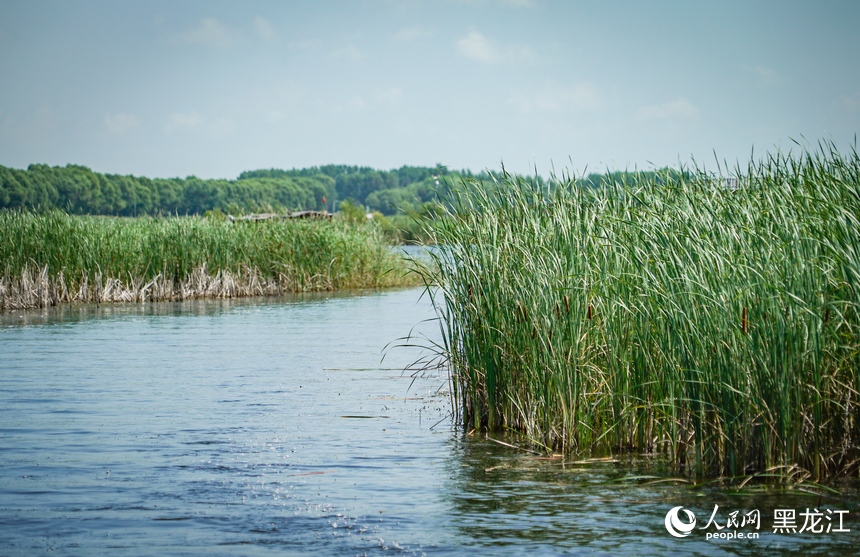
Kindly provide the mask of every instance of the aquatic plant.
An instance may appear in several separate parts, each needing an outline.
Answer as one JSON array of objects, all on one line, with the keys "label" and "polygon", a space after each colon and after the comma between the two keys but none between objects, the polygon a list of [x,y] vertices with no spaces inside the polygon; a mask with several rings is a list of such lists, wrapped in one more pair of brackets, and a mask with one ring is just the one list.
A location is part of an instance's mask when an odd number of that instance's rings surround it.
[{"label": "aquatic plant", "polygon": [[424,274],[439,315],[457,415],[467,428],[488,431],[508,429],[521,432],[538,448],[601,455],[628,451],[668,453],[677,469],[701,476],[771,475],[821,480],[855,472],[860,462],[860,164],[856,150],[843,157],[831,143],[797,156],[772,154],[724,177],[700,169],[611,175],[597,188],[565,174],[545,184],[502,173],[492,189],[466,180],[452,190],[447,217],[427,222],[434,239],[436,266]]},{"label": "aquatic plant", "polygon": [[232,222],[197,217],[133,218],[71,216],[60,211],[41,214],[17,211],[0,211],[0,310],[28,307],[43,307],[68,302],[132,301],[263,295],[302,291],[397,286],[416,282],[401,259],[393,254],[376,226],[352,226],[340,221],[278,220],[259,222]]}]

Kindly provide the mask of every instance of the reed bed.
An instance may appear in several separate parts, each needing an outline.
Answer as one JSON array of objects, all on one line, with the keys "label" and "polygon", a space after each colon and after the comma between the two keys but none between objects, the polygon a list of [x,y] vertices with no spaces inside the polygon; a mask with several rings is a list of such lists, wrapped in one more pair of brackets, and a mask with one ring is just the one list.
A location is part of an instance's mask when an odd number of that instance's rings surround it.
[{"label": "reed bed", "polygon": [[0,211],[0,310],[41,307],[74,302],[111,302],[271,295],[289,292],[396,286],[415,282],[400,258],[394,256],[377,228],[332,221],[273,221],[253,223],[231,223],[196,217],[150,218],[79,217],[57,212],[42,214],[14,211]]},{"label": "reed bed", "polygon": [[436,267],[425,272],[443,329],[443,353],[452,370],[452,391],[460,419],[469,430],[516,430],[544,450],[599,455],[633,452],[666,454],[679,471],[696,477],[773,477],[793,481],[825,481],[857,473],[860,455],[860,161],[855,150],[848,157],[827,144],[799,156],[771,155],[735,171],[738,186],[698,169],[610,178],[599,188],[583,187],[574,176],[555,177],[545,186],[504,173],[492,189],[466,181],[449,198],[449,218],[433,221]]}]

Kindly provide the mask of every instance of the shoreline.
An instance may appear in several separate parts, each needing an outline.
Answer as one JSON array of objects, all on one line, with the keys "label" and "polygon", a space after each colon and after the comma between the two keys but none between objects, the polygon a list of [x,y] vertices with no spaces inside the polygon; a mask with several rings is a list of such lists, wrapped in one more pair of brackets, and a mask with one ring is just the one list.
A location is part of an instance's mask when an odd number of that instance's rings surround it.
[{"label": "shoreline", "polygon": [[283,274],[273,278],[267,278],[255,268],[247,268],[237,273],[222,270],[210,275],[204,265],[195,269],[184,279],[180,280],[160,275],[148,281],[137,279],[126,281],[96,273],[92,280],[85,274],[76,287],[69,287],[61,273],[51,277],[46,267],[38,271],[25,269],[19,277],[3,276],[0,280],[0,314],[18,310],[41,309],[68,305],[141,303],[150,302],[178,302],[192,300],[274,297],[292,294],[370,290],[418,286],[421,280],[411,280],[407,277],[415,272],[405,268],[399,280],[339,288],[334,285],[331,277],[316,275],[297,280]]},{"label": "shoreline", "polygon": [[358,225],[332,220],[293,219],[243,224],[234,224],[198,217],[147,218],[129,219],[69,215],[61,212],[31,213],[0,210],[0,311],[54,306],[69,303],[114,303],[280,295],[285,293],[399,286],[422,283],[406,259],[396,255],[378,227],[362,223]]}]

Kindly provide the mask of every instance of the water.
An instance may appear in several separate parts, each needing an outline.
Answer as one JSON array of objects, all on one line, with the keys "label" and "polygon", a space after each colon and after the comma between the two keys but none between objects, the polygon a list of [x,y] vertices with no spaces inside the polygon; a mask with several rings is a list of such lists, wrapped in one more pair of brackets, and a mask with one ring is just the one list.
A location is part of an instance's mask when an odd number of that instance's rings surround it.
[{"label": "water", "polygon": [[[364,554],[447,555],[595,554],[702,555],[856,554],[860,545],[860,495],[851,485],[832,497],[797,493],[738,494],[674,483],[646,484],[642,476],[668,476],[659,459],[637,458],[613,462],[543,459],[452,427],[444,375],[431,372],[418,376],[400,371],[420,356],[418,350],[403,348],[382,353],[384,347],[411,332],[439,340],[428,301],[412,290],[253,300],[69,308],[38,312],[16,312],[0,316],[0,555],[360,555]],[[717,523],[724,527],[731,511],[761,511],[760,539],[705,540],[706,532],[720,533],[713,525],[680,540],[669,535],[663,523],[668,509],[681,505],[693,511],[702,527],[718,504]],[[833,511],[847,511],[841,533],[773,534],[773,509],[795,509],[799,528],[807,509],[818,508],[834,530]]]}]

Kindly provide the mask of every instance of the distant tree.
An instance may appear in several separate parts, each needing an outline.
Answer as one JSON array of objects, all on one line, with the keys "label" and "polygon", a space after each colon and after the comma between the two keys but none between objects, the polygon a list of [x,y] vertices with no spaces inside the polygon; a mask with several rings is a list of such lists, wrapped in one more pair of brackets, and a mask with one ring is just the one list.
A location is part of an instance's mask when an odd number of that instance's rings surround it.
[{"label": "distant tree", "polygon": [[0,208],[22,208],[38,210],[59,208],[75,213],[84,213],[128,216],[170,214],[200,214],[217,209],[223,212],[238,213],[268,210],[283,211],[334,208],[340,200],[351,200],[353,204],[366,206],[385,215],[412,211],[427,203],[436,203],[447,191],[448,186],[464,177],[482,180],[491,187],[492,179],[486,172],[475,175],[468,171],[454,172],[440,165],[433,167],[404,166],[390,171],[350,165],[332,165],[286,170],[271,168],[242,172],[236,180],[205,180],[192,176],[185,178],[154,178],[98,173],[82,165],[52,166],[34,163],[25,170],[0,167]]},{"label": "distant tree", "polygon": [[364,204],[368,195],[379,190],[391,188],[397,186],[397,176],[390,173],[374,171],[372,172],[359,172],[339,175],[336,179],[336,191],[339,198],[344,199],[351,199],[359,203]]},{"label": "distant tree", "polygon": [[390,189],[379,190],[372,193],[366,198],[365,204],[372,210],[377,211],[385,215],[392,215],[398,212],[406,211],[414,207],[415,203],[419,201],[412,192],[405,188],[394,188]]},{"label": "distant tree", "polygon": [[366,214],[363,207],[348,200],[345,200],[340,203],[340,210],[339,217],[350,224],[360,224],[366,222]]}]

